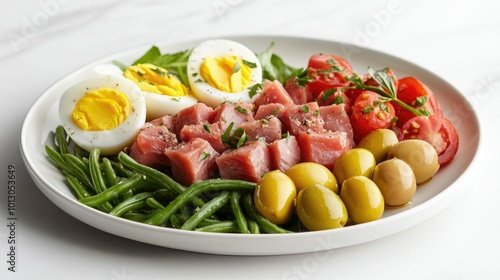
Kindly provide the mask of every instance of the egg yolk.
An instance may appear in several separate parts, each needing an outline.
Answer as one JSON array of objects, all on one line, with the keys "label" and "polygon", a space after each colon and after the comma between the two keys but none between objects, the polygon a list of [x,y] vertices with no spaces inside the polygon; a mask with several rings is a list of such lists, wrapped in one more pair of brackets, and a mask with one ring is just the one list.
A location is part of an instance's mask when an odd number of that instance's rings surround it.
[{"label": "egg yolk", "polygon": [[223,57],[206,57],[200,67],[200,73],[203,79],[211,86],[219,90],[226,92],[231,92],[231,93],[243,91],[248,86],[251,81],[251,68],[247,65],[239,58],[235,56],[227,56]]},{"label": "egg yolk", "polygon": [[72,112],[72,118],[76,125],[83,130],[92,131],[101,131],[113,129],[123,123],[128,116],[131,110],[130,102],[126,95],[117,90],[108,88],[100,88],[86,93],[84,97],[79,100]]},{"label": "egg yolk", "polygon": [[184,96],[189,94],[189,90],[187,88],[176,76],[169,74],[167,70],[161,67],[146,63],[147,64],[140,64],[134,65],[125,70],[124,76],[137,84],[142,91],[143,91],[170,96]]}]

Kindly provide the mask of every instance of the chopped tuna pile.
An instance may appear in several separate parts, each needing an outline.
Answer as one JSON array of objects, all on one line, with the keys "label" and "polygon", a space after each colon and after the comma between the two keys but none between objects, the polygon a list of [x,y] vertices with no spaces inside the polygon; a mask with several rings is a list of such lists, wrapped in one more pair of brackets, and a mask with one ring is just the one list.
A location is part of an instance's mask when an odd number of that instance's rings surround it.
[{"label": "chopped tuna pile", "polygon": [[[300,162],[316,162],[332,168],[334,162],[342,152],[354,147],[353,130],[346,110],[349,110],[349,103],[333,104],[328,102],[328,98],[314,97],[307,91],[287,85],[283,85],[277,81],[265,81],[261,92],[254,103],[224,103],[214,109],[200,102],[180,111],[175,115],[168,115],[145,124],[129,151],[130,156],[140,163],[164,171],[170,171],[177,181],[187,186],[199,180],[204,180],[218,176],[225,179],[238,179],[256,182],[267,172],[278,169],[283,171]],[[227,137],[238,140],[237,143],[228,143]],[[344,95],[340,91],[331,95]]]}]

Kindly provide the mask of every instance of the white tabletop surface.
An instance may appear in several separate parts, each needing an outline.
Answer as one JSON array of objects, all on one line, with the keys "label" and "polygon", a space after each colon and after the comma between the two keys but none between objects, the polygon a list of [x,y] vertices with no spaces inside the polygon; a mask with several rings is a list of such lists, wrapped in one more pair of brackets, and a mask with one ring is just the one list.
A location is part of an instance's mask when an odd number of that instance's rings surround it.
[{"label": "white tabletop surface", "polygon": [[[468,1],[421,1],[399,0],[359,1],[207,0],[188,1],[36,0],[23,1],[5,0],[0,3],[0,56],[1,132],[0,221],[0,279],[104,279],[121,280],[144,279],[292,279],[500,279],[500,187],[498,183],[498,160],[500,156],[498,124],[500,95],[500,2],[484,0]],[[457,199],[437,215],[409,229],[375,241],[330,251],[320,255],[314,253],[282,256],[248,257],[223,256],[193,253],[152,246],[114,236],[93,228],[71,217],[50,202],[31,181],[23,164],[19,150],[20,128],[26,113],[39,95],[51,85],[72,71],[102,57],[131,48],[155,43],[240,34],[245,35],[286,35],[335,40],[371,48],[401,57],[424,67],[446,79],[465,95],[478,115],[481,123],[481,146],[476,163],[459,183],[468,185]],[[7,218],[8,165],[15,165],[17,179],[16,208],[16,272],[9,271],[9,239],[11,235]]]}]

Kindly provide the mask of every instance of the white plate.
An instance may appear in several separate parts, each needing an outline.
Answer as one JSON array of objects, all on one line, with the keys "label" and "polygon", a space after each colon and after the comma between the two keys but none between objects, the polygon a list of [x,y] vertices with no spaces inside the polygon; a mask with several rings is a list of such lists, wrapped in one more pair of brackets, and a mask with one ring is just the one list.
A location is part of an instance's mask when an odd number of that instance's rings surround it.
[{"label": "white plate", "polygon": [[[74,197],[64,182],[61,173],[49,162],[44,151],[44,145],[52,143],[51,133],[59,123],[57,111],[58,100],[65,89],[90,73],[98,65],[116,60],[127,64],[139,57],[152,46],[145,46],[104,58],[68,75],[51,87],[38,98],[26,116],[22,129],[20,146],[24,161],[34,182],[49,199],[64,211],[89,225],[109,233],[126,238],[155,245],[190,251],[216,254],[239,255],[279,255],[319,251],[359,244],[387,236],[416,225],[439,212],[458,196],[460,192],[465,186],[460,179],[473,161],[479,145],[479,127],[477,118],[472,109],[463,96],[453,86],[434,74],[414,64],[387,54],[356,46],[331,41],[286,37],[249,36],[228,38],[241,42],[256,52],[264,51],[273,40],[276,44],[275,52],[289,64],[304,68],[310,55],[314,53],[335,53],[348,59],[358,74],[365,73],[368,65],[376,69],[390,66],[399,77],[410,75],[416,76],[431,88],[437,95],[442,105],[444,113],[454,121],[460,137],[460,148],[456,157],[452,163],[445,167],[428,183],[419,187],[410,206],[402,208],[386,210],[382,219],[369,223],[332,230],[281,235],[269,234],[254,235],[205,233],[185,231],[146,225],[111,216],[80,204]],[[163,52],[172,53],[193,47],[202,40],[171,44],[157,44]],[[472,113],[465,119],[456,108],[468,110]]]}]

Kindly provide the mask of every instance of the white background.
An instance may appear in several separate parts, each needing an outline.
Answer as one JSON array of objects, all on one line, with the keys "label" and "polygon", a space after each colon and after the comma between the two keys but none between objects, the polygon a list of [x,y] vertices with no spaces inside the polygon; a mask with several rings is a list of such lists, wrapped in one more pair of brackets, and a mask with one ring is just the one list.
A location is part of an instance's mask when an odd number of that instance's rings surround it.
[{"label": "white background", "polygon": [[[202,278],[247,279],[500,279],[500,188],[497,175],[500,152],[498,145],[498,106],[500,90],[500,1],[420,1],[398,0],[360,1],[209,0],[185,1],[96,1],[47,0],[31,1],[3,0],[0,4],[0,63],[1,131],[0,220],[0,279],[198,279]],[[368,243],[317,254],[257,257],[216,256],[172,250],[131,241],[96,230],[74,219],[52,204],[33,184],[23,166],[19,150],[20,128],[25,115],[38,96],[54,83],[69,73],[97,59],[129,48],[161,42],[173,42],[191,39],[241,34],[246,35],[289,35],[333,40],[361,45],[401,57],[424,67],[446,79],[465,95],[481,120],[481,146],[476,163],[459,183],[468,185],[462,194],[447,208],[427,221],[397,234]],[[7,183],[7,167],[10,163],[15,165],[17,178],[17,273],[8,272]]]}]

